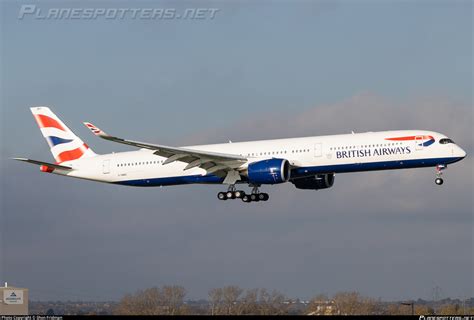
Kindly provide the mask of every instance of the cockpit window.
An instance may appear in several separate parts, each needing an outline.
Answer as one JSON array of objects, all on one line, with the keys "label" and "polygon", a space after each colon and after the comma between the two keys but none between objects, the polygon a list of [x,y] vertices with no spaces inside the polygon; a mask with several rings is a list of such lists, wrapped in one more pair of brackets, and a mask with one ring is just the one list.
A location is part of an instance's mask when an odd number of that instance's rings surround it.
[{"label": "cockpit window", "polygon": [[439,142],[441,144],[445,144],[454,143],[454,141],[448,138],[442,138],[444,139],[440,139]]}]

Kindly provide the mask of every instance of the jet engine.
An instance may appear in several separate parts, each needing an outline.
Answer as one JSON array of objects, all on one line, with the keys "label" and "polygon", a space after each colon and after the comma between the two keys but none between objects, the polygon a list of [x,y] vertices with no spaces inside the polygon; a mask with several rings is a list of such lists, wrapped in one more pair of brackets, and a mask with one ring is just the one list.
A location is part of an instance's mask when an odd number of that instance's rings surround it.
[{"label": "jet engine", "polygon": [[295,187],[299,189],[306,189],[313,190],[324,189],[332,187],[334,183],[335,176],[332,172],[331,174],[322,174],[309,177],[300,178],[291,180]]},{"label": "jet engine", "polygon": [[259,185],[262,184],[275,184],[287,182],[290,178],[290,165],[287,159],[280,159],[274,158],[251,163],[248,166],[248,178],[250,183]]}]

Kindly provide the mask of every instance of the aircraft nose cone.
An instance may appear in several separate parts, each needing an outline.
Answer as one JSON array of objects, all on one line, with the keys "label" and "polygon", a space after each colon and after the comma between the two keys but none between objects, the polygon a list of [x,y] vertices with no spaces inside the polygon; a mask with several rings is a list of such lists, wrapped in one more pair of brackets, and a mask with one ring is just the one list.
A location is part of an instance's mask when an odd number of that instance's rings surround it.
[{"label": "aircraft nose cone", "polygon": [[467,154],[462,148],[458,146],[458,150],[457,153],[460,158],[465,158]]}]

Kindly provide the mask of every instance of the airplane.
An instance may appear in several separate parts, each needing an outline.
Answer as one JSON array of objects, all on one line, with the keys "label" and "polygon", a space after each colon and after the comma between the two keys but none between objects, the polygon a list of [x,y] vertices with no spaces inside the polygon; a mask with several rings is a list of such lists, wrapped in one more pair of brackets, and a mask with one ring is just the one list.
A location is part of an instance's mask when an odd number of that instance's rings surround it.
[{"label": "airplane", "polygon": [[[41,171],[71,177],[127,186],[144,187],[196,184],[222,184],[227,186],[227,190],[217,193],[218,200],[239,199],[247,203],[269,200],[269,194],[260,191],[261,185],[270,185],[291,182],[297,189],[312,190],[328,189],[334,185],[335,174],[351,172],[429,167],[434,167],[436,171],[435,184],[443,185],[442,172],[448,165],[462,160],[466,156],[466,152],[445,135],[433,131],[417,130],[407,130],[372,132],[255,141],[178,147],[173,147],[119,138],[108,134],[89,122],[83,124],[96,136],[106,140],[131,146],[140,149],[133,151],[103,154],[97,154],[65,125],[48,107],[40,106],[30,108],[34,117],[49,145],[56,163],[20,158],[12,159],[39,165]],[[250,195],[236,188],[240,184],[247,184],[251,189]]]}]

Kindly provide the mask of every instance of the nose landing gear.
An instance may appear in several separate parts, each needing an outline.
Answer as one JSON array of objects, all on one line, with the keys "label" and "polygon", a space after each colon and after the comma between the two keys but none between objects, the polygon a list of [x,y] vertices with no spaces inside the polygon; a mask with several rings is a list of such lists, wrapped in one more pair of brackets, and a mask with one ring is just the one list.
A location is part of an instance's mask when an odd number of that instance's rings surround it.
[{"label": "nose landing gear", "polygon": [[444,181],[442,178],[442,170],[446,169],[447,167],[448,166],[444,165],[441,164],[436,166],[436,176],[435,183],[438,185],[442,185]]}]

